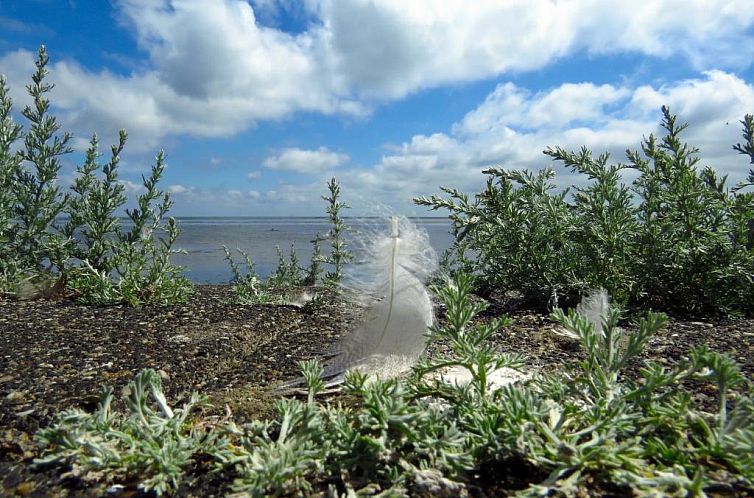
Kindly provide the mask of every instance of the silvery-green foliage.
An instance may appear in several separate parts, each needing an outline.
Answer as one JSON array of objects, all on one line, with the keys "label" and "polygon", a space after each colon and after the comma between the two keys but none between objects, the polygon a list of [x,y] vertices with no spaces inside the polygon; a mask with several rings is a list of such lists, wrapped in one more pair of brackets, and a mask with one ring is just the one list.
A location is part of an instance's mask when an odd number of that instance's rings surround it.
[{"label": "silvery-green foliage", "polygon": [[202,400],[195,392],[183,407],[173,409],[169,406],[163,393],[159,373],[149,369],[141,372],[129,385],[124,399],[127,409],[126,415],[112,411],[113,394],[110,388],[103,390],[98,408],[91,414],[78,409],[70,409],[61,413],[53,425],[38,432],[36,438],[45,451],[45,455],[35,461],[37,465],[70,462],[88,469],[109,469],[139,476],[140,488],[161,495],[175,490],[181,482],[185,468],[195,454],[206,450],[211,441],[206,434],[192,426],[188,416]]},{"label": "silvery-green foliage", "polygon": [[[29,122],[29,128],[23,136],[24,144],[18,155],[22,161],[19,165],[14,158],[9,156],[10,140],[4,144],[6,162],[13,172],[10,188],[12,199],[13,236],[9,242],[19,270],[32,273],[60,271],[66,258],[65,241],[55,229],[55,219],[65,209],[68,199],[57,184],[57,176],[61,166],[61,156],[71,152],[68,144],[71,138],[68,133],[59,134],[60,126],[56,118],[50,114],[50,102],[47,96],[54,86],[45,81],[49,59],[45,47],[40,46],[32,83],[26,87],[34,103],[25,107],[21,113]],[[10,134],[7,138],[20,138],[20,130],[14,128],[13,124],[7,123]],[[9,107],[9,100],[5,105]]]},{"label": "silvery-green foliage", "polygon": [[295,249],[295,245],[291,244],[290,252],[287,258],[279,246],[275,247],[278,257],[278,266],[275,272],[269,278],[267,283],[270,287],[277,288],[283,288],[293,287],[301,285],[305,277],[302,269]]},{"label": "silvery-green foliage", "polygon": [[[146,192],[137,199],[140,208],[126,212],[134,224],[134,230],[124,233],[116,213],[125,203],[124,186],[118,181],[117,166],[126,141],[126,131],[120,132],[118,145],[113,146],[111,160],[102,166],[97,161],[100,156],[96,134],[91,140],[84,164],[79,167],[70,193],[64,193],[57,184],[62,156],[70,152],[70,134],[60,133],[60,125],[50,113],[50,102],[46,95],[54,86],[45,82],[49,59],[45,48],[41,45],[31,85],[26,86],[34,102],[21,112],[30,124],[26,134],[10,119],[11,105],[4,79],[0,85],[0,228],[0,289],[18,294],[44,295],[45,290],[56,290],[64,284],[77,291],[82,301],[97,304],[124,301],[135,305],[144,302],[169,303],[184,300],[190,291],[189,283],[169,261],[179,230],[173,218],[162,222],[173,201],[156,188],[164,167],[161,152],[151,175],[143,180]],[[12,151],[13,143],[23,136],[24,146],[17,152]],[[58,279],[59,285],[49,285],[50,276]],[[67,221],[59,227],[60,215],[67,215]]]},{"label": "silvery-green foliage", "polygon": [[[478,289],[485,291],[500,287],[520,290],[536,302],[555,305],[562,294],[573,291],[580,265],[574,246],[575,218],[566,201],[567,190],[557,194],[551,193],[555,189],[553,169],[546,169],[534,174],[530,172],[491,168],[484,171],[487,176],[486,188],[471,201],[467,195],[450,188],[441,188],[451,196],[448,200],[437,196],[416,198],[415,202],[435,210],[440,208],[449,210],[455,239],[454,250],[457,256],[458,271],[475,275]],[[467,258],[466,253],[473,253],[473,258]]]},{"label": "silvery-green foliage", "polygon": [[222,468],[232,467],[239,477],[234,480],[233,490],[246,492],[254,496],[276,496],[310,492],[312,482],[329,476],[344,480],[353,490],[374,487],[396,491],[412,486],[412,476],[421,469],[438,469],[450,479],[472,469],[473,463],[467,448],[465,435],[445,416],[425,403],[412,401],[405,385],[399,380],[380,380],[356,373],[347,376],[344,388],[346,392],[360,400],[357,407],[349,408],[321,405],[315,402],[315,396],[324,389],[321,367],[315,362],[304,362],[301,368],[308,387],[306,402],[288,399],[278,401],[278,421],[274,423],[258,422],[240,428],[231,424],[214,455]]},{"label": "silvery-green foliage", "polygon": [[641,228],[637,242],[636,269],[643,293],[650,302],[654,301],[666,307],[702,311],[710,309],[743,311],[754,303],[754,252],[747,248],[745,235],[754,216],[754,195],[729,192],[725,186],[726,177],[718,178],[713,168],[698,169],[698,150],[681,141],[681,135],[688,125],[678,123],[667,107],[663,107],[662,128],[666,134],[658,140],[653,134],[643,141],[642,152],[628,151],[629,166],[641,175],[633,183],[633,188],[639,199],[638,218]]},{"label": "silvery-green foliage", "polygon": [[12,146],[22,135],[22,126],[14,121],[11,114],[12,103],[4,75],[0,77],[0,290],[8,289],[18,276],[20,264],[10,242],[14,239],[15,227],[14,221],[15,211],[15,198],[12,187],[21,166],[22,156],[17,152],[12,150]]},{"label": "silvery-green foliage", "polygon": [[[741,154],[749,156],[751,164],[754,164],[754,115],[748,113],[741,122],[743,129],[744,144],[735,144],[732,148]],[[751,170],[747,180],[750,184],[754,184],[754,170]]]},{"label": "silvery-green foliage", "polygon": [[330,256],[324,262],[333,266],[333,270],[325,274],[324,283],[328,285],[336,285],[341,281],[343,274],[343,266],[353,260],[353,254],[348,250],[348,246],[345,240],[345,236],[349,229],[342,216],[341,211],[351,207],[340,200],[340,186],[336,178],[332,178],[328,183],[329,196],[321,196],[327,203],[326,211],[332,226],[325,237],[330,240],[331,246]]},{"label": "silvery-green foliage", "polygon": [[[725,465],[742,479],[745,487],[753,484],[751,442],[754,435],[754,423],[750,397],[742,395],[736,400],[733,410],[735,417],[729,417],[728,393],[730,389],[742,388],[747,382],[741,375],[735,362],[726,355],[711,352],[703,348],[692,350],[689,359],[669,369],[652,362],[643,368],[638,382],[622,378],[621,374],[630,361],[635,361],[652,336],[666,322],[663,315],[650,313],[637,324],[632,334],[617,327],[618,315],[613,309],[604,317],[601,331],[580,315],[555,310],[553,318],[579,337],[587,359],[580,362],[577,370],[568,373],[568,382],[553,388],[559,381],[551,378],[542,384],[562,410],[557,424],[550,426],[548,458],[557,464],[545,485],[550,486],[567,475],[582,475],[585,470],[608,472],[614,482],[626,484],[647,492],[664,488],[664,493],[681,495],[716,484],[716,476],[697,474],[704,462],[715,461]],[[707,414],[698,407],[687,392],[679,389],[680,383],[690,379],[704,379],[716,383],[720,406],[717,414]]]},{"label": "silvery-green foliage", "polygon": [[[97,271],[109,274],[115,269],[114,259],[119,248],[120,221],[116,211],[126,203],[125,186],[119,182],[117,169],[127,138],[126,130],[120,130],[118,144],[111,147],[111,157],[108,163],[101,165],[97,161],[101,155],[99,151],[99,141],[96,134],[92,136],[84,164],[77,168],[77,175],[71,188],[74,192],[66,209],[68,220],[61,231],[65,237],[76,240],[71,250],[71,257],[86,263]],[[102,174],[101,178],[96,175],[101,168]]]},{"label": "silvery-green foliage", "polygon": [[636,247],[639,226],[636,220],[636,207],[632,205],[632,196],[629,187],[622,183],[620,173],[626,166],[608,164],[609,155],[605,153],[594,159],[590,150],[584,147],[577,153],[557,147],[544,149],[545,154],[562,163],[572,171],[586,176],[590,183],[583,187],[573,186],[572,210],[578,220],[572,233],[576,251],[580,256],[578,275],[590,287],[604,287],[616,301],[624,302],[633,297],[637,283],[635,274],[630,270],[637,256]]},{"label": "silvery-green foliage", "polygon": [[272,289],[268,282],[263,281],[256,272],[254,261],[248,253],[238,248],[237,249],[243,260],[245,270],[242,270],[240,265],[235,260],[227,247],[223,246],[226,261],[227,261],[233,274],[231,281],[231,285],[240,304],[280,304],[284,302],[284,297],[279,290]]},{"label": "silvery-green foliage", "polygon": [[315,362],[302,363],[302,372],[308,384],[308,397],[306,402],[283,398],[276,405],[279,416],[278,422],[255,422],[241,428],[231,423],[224,430],[230,437],[222,440],[222,444],[213,451],[220,468],[232,467],[239,476],[234,481],[232,488],[237,491],[243,491],[253,496],[276,496],[310,492],[312,488],[310,481],[323,472],[329,449],[329,442],[322,410],[315,404],[314,397],[324,386],[320,379],[321,370]]},{"label": "silvery-green foliage", "polygon": [[303,282],[304,285],[313,286],[317,284],[323,271],[323,265],[326,261],[321,250],[321,242],[326,239],[322,237],[318,232],[313,240],[311,240],[312,246],[312,255],[310,261],[310,265]]},{"label": "silvery-green foliage", "polygon": [[[449,198],[437,196],[416,198],[414,202],[435,209],[447,209],[453,223],[456,270],[474,273],[478,290],[517,290],[541,303],[548,300],[554,308],[560,296],[574,297],[587,288],[606,288],[618,302],[697,312],[747,313],[754,308],[754,192],[748,191],[754,183],[754,170],[750,171],[749,179],[728,190],[726,180],[709,167],[698,168],[698,151],[681,140],[685,127],[663,106],[662,137],[651,135],[643,141],[641,151],[627,151],[627,164],[609,165],[606,153],[595,158],[586,147],[574,153],[555,146],[543,152],[591,181],[586,187],[573,187],[573,196],[552,193],[554,173],[549,168],[538,173],[505,171],[495,168],[485,171],[488,176],[486,189],[470,200],[468,195],[451,188],[443,187]],[[743,120],[745,143],[733,146],[739,153],[753,157],[754,118],[749,116]],[[628,169],[639,175],[629,186],[620,173]]]},{"label": "silvery-green foliage", "polygon": [[81,301],[92,304],[105,304],[115,302],[125,302],[135,306],[145,302],[167,304],[185,301],[193,289],[190,283],[181,273],[183,269],[170,263],[171,256],[182,251],[173,248],[181,231],[173,217],[165,218],[173,202],[169,195],[159,190],[157,186],[164,170],[164,154],[160,151],[149,176],[142,178],[145,191],[137,197],[137,208],[125,211],[132,225],[128,231],[123,229],[114,211],[126,203],[122,185],[117,182],[117,164],[127,135],[122,130],[118,146],[112,146],[112,159],[101,168],[104,176],[100,179],[93,174],[99,167],[96,162],[98,155],[96,136],[92,141],[85,164],[79,170],[79,176],[73,187],[76,194],[72,202],[71,218],[65,229],[71,236],[77,231],[82,241],[75,247],[74,256],[85,262],[70,272],[70,286],[79,292]]},{"label": "silvery-green foliage", "polygon": [[149,177],[142,177],[145,191],[137,197],[137,208],[125,210],[132,225],[129,231],[119,233],[119,247],[116,254],[115,263],[118,291],[125,301],[134,304],[149,302],[166,304],[185,301],[192,290],[190,282],[181,275],[182,268],[174,265],[170,262],[170,255],[181,252],[173,247],[181,231],[173,217],[164,218],[174,203],[169,194],[158,189],[157,185],[164,171],[164,153],[159,151]]},{"label": "silvery-green foliage", "polygon": [[[464,494],[466,485],[483,480],[493,486],[502,485],[502,469],[526,469],[519,496],[580,496],[594,484],[628,495],[695,496],[724,487],[743,494],[754,489],[754,387],[730,357],[701,348],[692,350],[688,358],[670,366],[657,363],[640,364],[642,350],[665,321],[664,315],[652,314],[625,328],[618,327],[619,313],[602,305],[601,320],[556,310],[552,317],[578,340],[583,352],[583,361],[494,390],[486,382],[487,373],[500,366],[524,367],[520,358],[510,355],[497,358],[484,344],[504,323],[477,325],[478,314],[485,306],[470,302],[471,278],[459,274],[446,288],[437,290],[447,310],[446,324],[433,329],[431,338],[448,342],[450,354],[437,356],[419,365],[410,380],[382,379],[355,372],[347,374],[343,388],[348,395],[348,407],[320,402],[317,397],[325,388],[319,363],[312,361],[300,364],[307,387],[306,399],[280,399],[275,421],[255,421],[240,427],[230,421],[203,436],[186,428],[193,426],[186,417],[174,432],[159,429],[184,414],[172,410],[153,383],[157,374],[143,374],[134,382],[126,400],[130,415],[121,415],[110,410],[111,393],[106,391],[99,409],[91,415],[73,409],[63,413],[55,425],[40,432],[39,438],[49,449],[43,461],[66,461],[88,468],[106,468],[138,475],[145,487],[163,491],[174,488],[187,461],[199,451],[214,458],[218,472],[233,475],[232,490],[255,496],[305,495],[320,491],[330,484],[354,493],[419,494]],[[713,384],[717,390],[718,408],[707,414],[683,385],[694,380]],[[462,366],[474,374],[466,387],[434,380],[429,374],[445,366]],[[145,396],[150,385],[157,409],[150,408]],[[629,376],[624,375],[629,364],[641,366]],[[176,448],[163,454],[152,450],[159,447]]]},{"label": "silvery-green foliage", "polygon": [[471,374],[470,390],[481,400],[486,400],[490,374],[502,368],[520,368],[523,364],[523,358],[517,354],[503,355],[494,351],[491,346],[489,340],[492,335],[498,332],[500,328],[511,324],[508,318],[498,318],[485,325],[471,325],[471,320],[478,314],[487,308],[487,304],[482,302],[470,303],[469,299],[472,289],[472,279],[467,275],[459,273],[454,280],[441,287],[434,287],[433,291],[438,295],[446,307],[446,316],[447,324],[443,326],[435,325],[431,326],[428,336],[428,341],[448,340],[452,354],[424,360],[414,369],[419,378],[450,367],[462,367]]}]

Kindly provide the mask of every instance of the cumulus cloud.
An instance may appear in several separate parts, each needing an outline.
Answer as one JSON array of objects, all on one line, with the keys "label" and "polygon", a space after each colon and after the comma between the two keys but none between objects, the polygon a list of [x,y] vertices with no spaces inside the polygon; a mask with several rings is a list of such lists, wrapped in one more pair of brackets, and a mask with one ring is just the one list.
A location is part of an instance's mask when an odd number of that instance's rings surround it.
[{"label": "cumulus cloud", "polygon": [[[402,144],[390,146],[380,162],[368,170],[348,170],[338,175],[345,191],[364,200],[389,203],[397,198],[403,202],[402,209],[412,211],[411,199],[418,195],[437,193],[441,184],[467,191],[478,191],[482,186],[482,170],[490,166],[537,169],[553,165],[550,158],[543,155],[542,150],[551,145],[574,150],[587,145],[595,154],[610,152],[613,162],[625,162],[625,149],[639,149],[642,138],[652,133],[659,134],[660,107],[666,103],[682,122],[690,122],[683,138],[700,149],[701,165],[712,165],[733,183],[746,177],[750,164],[730,149],[740,139],[741,129],[739,123],[745,111],[754,109],[754,86],[733,74],[710,70],[701,78],[690,79],[663,86],[615,87],[610,85],[564,84],[543,92],[533,93],[509,83],[499,85],[479,106],[468,113],[446,133],[414,136]],[[584,181],[561,166],[555,168],[561,185]],[[545,119],[541,110],[551,106],[558,119]]]},{"label": "cumulus cloud", "polygon": [[[133,35],[149,59],[127,76],[87,69],[68,59],[51,65],[56,104],[65,111],[65,122],[80,136],[96,130],[106,136],[117,136],[117,128],[125,127],[132,133],[132,147],[142,150],[153,149],[167,136],[227,137],[247,129],[262,120],[276,120],[301,111],[364,117],[376,103],[399,98],[422,89],[539,69],[558,59],[574,54],[637,53],[659,57],[680,55],[700,69],[748,67],[754,59],[754,13],[749,0],[666,0],[636,7],[630,2],[595,0],[556,3],[549,0],[475,1],[472,9],[466,0],[309,0],[294,8],[289,0],[156,0],[117,0],[114,15]],[[603,103],[620,99],[619,89],[592,87],[588,96],[583,87],[562,87],[561,94],[531,110],[529,125],[562,118],[591,119]],[[0,55],[0,66],[10,76],[15,88],[22,89],[32,68],[33,54],[25,50]],[[300,32],[290,33],[261,23],[256,13],[274,17],[280,9],[308,17]],[[572,95],[582,98],[581,103],[570,100]]]},{"label": "cumulus cloud", "polygon": [[326,172],[330,171],[343,164],[349,160],[349,156],[345,154],[332,152],[325,147],[321,147],[316,150],[306,150],[298,148],[286,148],[276,155],[266,158],[262,163],[265,168],[276,170],[292,171],[304,174],[308,174]]},{"label": "cumulus cloud", "polygon": [[754,13],[747,0],[726,1],[722,0],[667,0],[637,7],[630,2],[593,0],[574,2],[553,2],[549,0],[526,0],[502,2],[494,0],[475,1],[472,9],[466,0],[417,0],[410,2],[399,0],[323,0],[317,3],[319,15],[331,32],[330,42],[337,57],[339,71],[346,75],[357,91],[380,98],[397,98],[415,90],[450,83],[476,80],[512,71],[526,71],[540,68],[561,57],[581,51],[597,54],[607,53],[636,52],[661,57],[678,54],[686,57],[701,68],[723,64],[750,65],[754,53],[751,32],[747,31],[754,21]]},{"label": "cumulus cloud", "polygon": [[[700,77],[660,86],[643,85],[638,87],[580,84],[564,84],[545,91],[533,93],[510,83],[500,84],[477,106],[445,132],[413,136],[402,143],[387,146],[381,161],[367,168],[341,168],[337,174],[346,202],[353,206],[348,215],[370,215],[384,205],[407,214],[423,214],[424,210],[411,204],[413,197],[438,193],[441,185],[450,186],[466,192],[476,192],[483,187],[484,177],[482,170],[495,165],[508,169],[555,167],[559,185],[564,186],[585,181],[541,153],[547,146],[561,146],[575,151],[585,144],[595,153],[610,152],[613,163],[625,162],[625,149],[638,150],[643,137],[659,132],[660,106],[667,103],[680,121],[690,125],[683,135],[686,141],[700,148],[701,164],[714,166],[721,174],[728,174],[730,184],[743,179],[750,168],[747,158],[742,158],[731,149],[731,145],[741,141],[740,121],[747,110],[754,109],[754,85],[734,75],[720,71],[710,71]],[[321,209],[316,203],[324,192],[329,171],[312,169],[309,176],[312,181],[301,184],[282,183],[267,191],[259,191],[255,196],[224,192],[213,195],[214,203],[263,214],[273,205],[278,212],[305,215]],[[563,118],[557,121],[538,118],[545,103],[557,101],[556,97],[566,99],[560,105]],[[574,103],[589,101],[594,98],[599,102],[584,109]],[[322,148],[314,151],[291,149],[300,152],[331,152]],[[284,151],[271,159],[285,157]]]},{"label": "cumulus cloud", "polygon": [[168,193],[175,195],[176,194],[182,194],[193,191],[192,190],[192,188],[188,187],[179,184],[175,184],[173,185],[169,185],[166,189]]}]

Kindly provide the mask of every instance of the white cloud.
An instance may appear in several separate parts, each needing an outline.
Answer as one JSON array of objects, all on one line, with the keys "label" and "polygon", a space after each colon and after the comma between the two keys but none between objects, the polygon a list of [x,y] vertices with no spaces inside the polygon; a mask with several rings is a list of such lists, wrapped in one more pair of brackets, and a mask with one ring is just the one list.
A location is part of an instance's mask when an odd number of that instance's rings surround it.
[{"label": "white cloud", "polygon": [[[660,106],[667,103],[680,122],[690,122],[683,137],[686,142],[700,148],[701,164],[714,166],[721,174],[728,174],[730,184],[745,178],[750,164],[731,150],[731,145],[741,140],[740,122],[744,113],[754,111],[754,85],[728,73],[710,70],[703,78],[686,80],[659,87],[642,86],[638,88],[564,84],[547,91],[534,94],[509,83],[500,85],[475,109],[454,125],[448,134],[417,135],[402,144],[388,148],[388,152],[371,170],[348,170],[338,175],[344,191],[366,202],[403,203],[399,208],[412,213],[411,199],[418,195],[438,193],[440,185],[455,187],[463,191],[478,191],[483,185],[482,170],[493,165],[509,169],[527,168],[536,170],[552,165],[552,161],[541,153],[547,146],[561,146],[575,151],[585,144],[596,154],[609,151],[613,162],[626,162],[625,149],[639,150],[642,138],[652,133],[659,134]],[[561,165],[556,170],[560,185],[586,181],[581,177],[575,177]],[[542,109],[549,107],[560,117],[556,120],[542,119]]]},{"label": "white cloud", "polygon": [[262,163],[265,168],[276,170],[293,171],[304,174],[318,173],[331,171],[349,160],[349,156],[345,154],[332,152],[325,147],[321,147],[316,150],[306,150],[298,148],[287,148],[282,150],[279,154],[266,158]]},{"label": "white cloud", "polygon": [[719,64],[750,65],[754,52],[751,33],[746,32],[754,20],[754,12],[748,0],[669,0],[643,5],[639,9],[632,2],[595,0],[575,2],[553,2],[549,0],[476,1],[471,4],[464,0],[416,0],[409,2],[401,0],[321,0],[318,11],[331,33],[330,43],[337,56],[338,68],[359,92],[378,97],[396,98],[420,88],[491,77],[512,71],[526,71],[540,68],[558,58],[583,50],[593,53],[614,53],[630,51],[663,57],[678,53],[687,57],[700,67]]},{"label": "white cloud", "polygon": [[192,188],[188,187],[179,184],[175,184],[173,185],[169,185],[166,189],[168,193],[175,195],[176,194],[182,194],[193,191],[192,190]]},{"label": "white cloud", "polygon": [[[72,60],[59,61],[51,65],[51,78],[57,85],[53,101],[64,110],[64,122],[80,137],[97,130],[105,137],[116,137],[118,127],[130,130],[133,148],[152,151],[168,136],[225,137],[244,131],[260,120],[276,120],[300,111],[365,116],[376,102],[400,98],[421,89],[539,69],[558,59],[578,53],[600,54],[633,52],[661,57],[681,55],[701,69],[747,68],[754,59],[754,11],[749,0],[665,0],[642,4],[641,8],[623,0],[584,0],[577,2],[553,2],[549,0],[481,0],[470,3],[464,0],[311,0],[295,7],[296,15],[311,15],[304,31],[294,35],[260,23],[252,6],[273,18],[279,10],[292,11],[291,0],[262,0],[251,3],[239,0],[117,0],[115,17],[132,32],[150,60],[127,76],[85,69]],[[592,95],[575,85],[529,111],[530,125],[564,118],[593,119],[603,102],[622,98],[607,87],[591,87]],[[19,94],[31,73],[33,54],[24,50],[0,55],[0,66],[9,76]]]},{"label": "white cloud", "polygon": [[[415,196],[439,193],[441,184],[468,192],[478,192],[483,186],[482,170],[495,165],[508,169],[555,167],[559,186],[584,182],[585,178],[573,175],[561,165],[556,165],[541,151],[549,146],[560,146],[574,151],[585,145],[596,154],[611,152],[612,162],[625,162],[625,149],[638,150],[643,136],[659,133],[660,105],[668,103],[680,122],[689,122],[690,126],[683,135],[684,141],[701,148],[701,166],[712,165],[722,174],[729,174],[729,185],[744,178],[750,167],[748,160],[731,150],[731,144],[741,141],[739,121],[745,112],[754,110],[754,85],[728,73],[712,70],[702,77],[662,86],[620,87],[564,84],[544,92],[532,93],[511,84],[501,84],[482,102],[447,132],[413,136],[403,143],[386,147],[386,153],[379,162],[368,168],[341,168],[337,174],[345,201],[354,207],[347,214],[356,216],[374,214],[386,206],[405,214],[425,214],[425,210],[412,204]],[[310,176],[311,181],[304,184],[280,183],[272,190],[244,196],[237,192],[212,193],[212,204],[260,214],[288,213],[300,215],[323,212],[319,197],[325,193],[329,171],[313,169]],[[562,120],[536,120],[543,104],[565,95],[569,103],[561,105]],[[593,97],[599,101],[586,110],[570,103],[586,101]],[[321,147],[318,151],[296,151],[303,152],[330,152]],[[286,156],[282,153],[274,159]]]},{"label": "white cloud", "polygon": [[262,174],[261,171],[257,170],[255,171],[249,172],[247,175],[247,179],[251,181],[254,181],[260,178],[261,178]]}]

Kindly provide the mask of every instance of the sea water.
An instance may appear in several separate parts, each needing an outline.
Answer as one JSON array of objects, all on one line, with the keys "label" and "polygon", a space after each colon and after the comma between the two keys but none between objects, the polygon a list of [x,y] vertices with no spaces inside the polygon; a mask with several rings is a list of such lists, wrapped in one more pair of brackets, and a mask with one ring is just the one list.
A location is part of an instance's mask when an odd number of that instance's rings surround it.
[{"label": "sea water", "polygon": [[[195,283],[228,284],[233,276],[222,247],[226,245],[240,265],[242,272],[246,269],[242,258],[237,249],[247,252],[255,264],[256,273],[262,278],[266,278],[278,268],[277,246],[288,257],[292,243],[295,248],[300,264],[308,268],[313,248],[312,241],[317,235],[324,236],[331,227],[328,218],[280,217],[183,217],[176,219],[182,232],[174,246],[187,252],[172,256],[173,263],[185,267],[184,275]],[[450,232],[450,221],[446,218],[414,218],[413,223],[427,231],[432,245],[439,255],[452,244],[453,238]],[[379,228],[380,219],[349,219],[345,221],[354,231]],[[321,242],[322,254],[329,254],[329,242],[325,240]]]}]

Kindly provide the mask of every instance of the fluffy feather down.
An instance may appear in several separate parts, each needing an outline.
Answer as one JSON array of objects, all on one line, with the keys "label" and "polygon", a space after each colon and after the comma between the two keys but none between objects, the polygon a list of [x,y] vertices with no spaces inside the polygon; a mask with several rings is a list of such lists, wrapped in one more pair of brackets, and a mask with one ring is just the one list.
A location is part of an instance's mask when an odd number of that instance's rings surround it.
[{"label": "fluffy feather down", "polygon": [[610,308],[608,292],[603,288],[600,289],[592,290],[586,295],[582,299],[576,308],[576,312],[586,318],[589,323],[591,323],[596,331],[603,331],[603,320],[609,316]]},{"label": "fluffy feather down", "polygon": [[394,375],[410,367],[424,350],[426,343],[425,336],[434,319],[431,300],[424,282],[437,270],[437,257],[431,246],[426,231],[418,228],[407,218],[393,216],[391,220],[391,229],[387,232],[362,235],[361,247],[364,253],[361,263],[353,266],[353,270],[347,274],[348,288],[354,296],[366,296],[366,308],[361,323],[340,343],[335,356],[325,365],[325,377],[336,377],[353,368],[383,375]]}]

